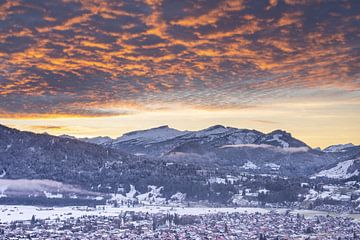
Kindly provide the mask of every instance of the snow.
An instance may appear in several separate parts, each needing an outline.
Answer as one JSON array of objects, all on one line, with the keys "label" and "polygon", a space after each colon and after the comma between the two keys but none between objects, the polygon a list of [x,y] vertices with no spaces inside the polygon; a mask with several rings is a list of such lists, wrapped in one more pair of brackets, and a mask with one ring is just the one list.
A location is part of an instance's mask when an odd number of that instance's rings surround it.
[{"label": "snow", "polygon": [[232,197],[231,201],[233,204],[237,204],[239,206],[247,206],[249,205],[249,201],[245,199],[244,198],[242,195],[243,194],[236,194]]},{"label": "snow", "polygon": [[260,135],[253,132],[242,132],[242,130],[239,131],[241,132],[236,132],[232,133],[228,140],[230,140],[234,139],[234,144],[249,144],[254,142],[259,136]]},{"label": "snow", "polygon": [[110,194],[111,198],[110,197],[110,201],[114,202],[115,200],[118,203],[125,203],[130,199],[125,196],[121,194]]},{"label": "snow", "polygon": [[12,144],[8,144],[6,147],[5,151],[8,151],[12,146]]},{"label": "snow", "polygon": [[348,173],[348,169],[353,165],[355,161],[359,161],[360,159],[352,159],[354,160],[349,160],[342,162],[338,163],[335,167],[325,170],[322,171],[314,175],[313,174],[313,178],[320,177],[324,177],[336,179],[345,179],[349,178],[353,176],[359,175],[359,172],[357,168],[353,173]]},{"label": "snow", "polygon": [[299,185],[302,185],[300,186],[304,188],[305,187],[309,187],[309,183],[305,182],[304,182]]},{"label": "snow", "polygon": [[164,187],[159,187],[151,185],[149,185],[148,187],[148,191],[149,192],[138,195],[137,198],[138,199],[140,203],[147,204],[161,204],[165,203],[166,199],[161,197],[162,196],[161,192],[163,188]]},{"label": "snow", "polygon": [[106,144],[112,142],[113,140],[112,138],[105,136],[107,137],[98,136],[100,137],[88,138],[80,138],[79,140],[87,142],[101,145],[102,144]]},{"label": "snow", "polygon": [[174,129],[170,128],[167,126],[161,126],[161,127],[138,131],[127,133],[120,137],[115,140],[114,143],[119,143],[132,140],[136,140],[136,141],[149,143],[166,141],[167,140],[183,135],[187,133],[186,131],[181,131]]},{"label": "snow", "polygon": [[266,189],[261,189],[257,191],[259,192],[257,193],[262,193],[266,194],[270,191]]},{"label": "snow", "polygon": [[357,183],[357,181],[348,181],[344,184],[350,186],[358,184]]},{"label": "snow", "polygon": [[344,152],[346,148],[353,147],[355,146],[351,143],[347,143],[349,144],[343,144],[333,145],[328,147],[323,150],[325,152],[332,152],[330,153],[337,152]]},{"label": "snow", "polygon": [[270,210],[258,208],[220,208],[198,207],[190,208],[192,207],[187,207],[149,206],[141,206],[129,207],[125,205],[117,208],[110,206],[98,206],[97,208],[81,207],[64,207],[40,208],[35,206],[7,205],[0,205],[0,211],[1,213],[0,222],[7,222],[19,220],[30,220],[33,215],[38,219],[43,219],[47,218],[52,219],[66,219],[71,217],[92,216],[116,216],[125,211],[145,212],[152,213],[176,213],[180,215],[197,215],[219,213],[217,212],[228,213],[236,212],[245,213],[257,213],[255,212],[265,213],[270,212]]},{"label": "snow", "polygon": [[242,167],[242,168],[247,169],[251,169],[256,170],[254,169],[259,169],[259,167],[250,161],[247,161]]},{"label": "snow", "polygon": [[[75,218],[85,216],[117,216],[126,211],[130,211],[147,213],[168,213],[182,215],[202,215],[220,213],[260,213],[264,214],[273,211],[284,214],[290,209],[276,209],[252,207],[238,207],[234,208],[226,207],[222,208],[200,207],[163,206],[141,206],[129,207],[125,205],[120,207],[113,207],[108,205],[104,206],[99,206],[96,208],[71,206],[66,207],[41,208],[34,206],[10,205],[0,205],[0,222],[8,222],[20,220],[30,220],[33,215],[38,219],[67,219],[71,217]],[[360,219],[360,214],[352,214],[344,213],[340,214],[309,210],[291,210],[291,214],[296,215],[297,213],[302,214],[306,217],[310,217],[322,215],[324,216],[329,215],[348,217],[355,219]],[[241,201],[241,196],[239,196],[239,201]]]},{"label": "snow", "polygon": [[193,137],[203,137],[211,135],[219,134],[224,133],[229,131],[229,129],[223,126],[217,125],[199,131],[193,132],[194,133],[190,135]]},{"label": "snow", "polygon": [[176,192],[178,193],[173,194],[170,198],[171,201],[174,202],[180,202],[180,203],[184,201],[186,198],[186,193]]},{"label": "snow", "polygon": [[273,170],[279,170],[280,169],[280,165],[279,165],[272,163],[269,163],[265,164],[265,166],[271,168]]},{"label": "snow", "polygon": [[136,153],[133,155],[138,156],[145,156],[147,154],[141,153]]},{"label": "snow", "polygon": [[138,193],[133,185],[130,185],[130,189],[128,193],[126,193],[126,197],[129,199],[131,199],[135,198],[136,194]]},{"label": "snow", "polygon": [[209,183],[214,184],[212,183],[224,184],[226,183],[226,179],[218,177],[212,177],[209,179]]},{"label": "snow", "polygon": [[319,194],[318,192],[312,189],[311,188],[305,198],[306,201],[310,201],[308,200],[312,201],[316,200]]},{"label": "snow", "polygon": [[338,201],[342,201],[349,202],[351,199],[351,197],[349,193],[348,195],[341,191],[343,189],[335,185],[326,185],[324,186],[323,187],[323,191],[319,192],[314,190],[315,189],[309,189],[309,191],[307,195],[305,195],[305,201],[314,201],[318,199],[330,199]]},{"label": "snow", "polygon": [[43,192],[46,197],[49,198],[63,198],[63,195],[60,193],[54,194],[50,192],[45,191]]},{"label": "snow", "polygon": [[306,195],[305,200],[310,201],[314,201],[318,199],[332,199],[332,196],[335,195],[334,191],[328,191],[318,192],[312,189],[310,189],[308,194]]},{"label": "snow", "polygon": [[5,177],[6,173],[5,169],[4,171],[3,169],[1,175],[0,173],[0,178],[1,178]]},{"label": "snow", "polygon": [[[160,192],[164,189],[163,188],[162,186],[158,187],[159,186],[149,185],[148,187],[148,191],[144,193],[139,193],[139,191],[137,191],[133,185],[130,185],[130,189],[129,192],[124,195],[122,194],[110,194],[111,197],[109,201],[110,203],[115,201],[119,203],[123,202],[124,203],[128,202],[129,201],[136,201],[136,200],[140,203],[146,205],[155,205],[153,204],[159,205],[163,204],[166,202],[166,198],[162,197],[162,193]],[[180,202],[184,200],[186,196],[187,195],[180,192],[176,193],[170,197],[170,202]]]},{"label": "snow", "polygon": [[280,145],[284,148],[289,148],[289,144],[281,139],[279,138],[283,136],[282,134],[274,134],[271,139],[265,140],[268,142],[276,141],[276,142],[280,143]]},{"label": "snow", "polygon": [[238,177],[236,177],[231,175],[227,175],[226,177],[227,181],[231,183],[232,184],[234,184],[235,181],[238,181],[242,179]]}]

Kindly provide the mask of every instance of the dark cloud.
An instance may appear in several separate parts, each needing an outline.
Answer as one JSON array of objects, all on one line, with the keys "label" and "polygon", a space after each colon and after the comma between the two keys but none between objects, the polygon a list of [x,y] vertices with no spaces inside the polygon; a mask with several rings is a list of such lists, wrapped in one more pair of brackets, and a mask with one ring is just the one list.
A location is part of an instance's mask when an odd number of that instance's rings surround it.
[{"label": "dark cloud", "polygon": [[57,126],[51,125],[53,126],[41,125],[33,125],[28,127],[30,127],[30,128],[35,130],[38,131],[42,131],[55,130],[59,130],[63,131],[68,129],[67,128],[63,126]]},{"label": "dark cloud", "polygon": [[275,121],[261,120],[257,119],[252,121],[264,124],[277,124],[279,123]]},{"label": "dark cloud", "polygon": [[294,95],[294,89],[335,88],[345,91],[358,91],[360,87],[359,9],[360,1],[299,1],[291,0],[281,1],[219,0],[149,0],[139,1],[91,0],[42,1],[38,0],[9,0],[0,2],[0,116],[55,114],[97,116],[129,114],[125,111],[101,110],[104,106],[126,106],[130,104],[139,108],[145,104],[171,102],[181,103],[200,108],[242,107],[255,104],[265,98]]},{"label": "dark cloud", "polygon": [[11,53],[21,52],[25,50],[30,47],[33,42],[34,44],[34,40],[31,38],[27,36],[22,37],[14,36],[10,36],[6,38],[5,37],[4,42],[0,43],[0,49],[3,49],[3,52],[8,53],[8,54]]}]

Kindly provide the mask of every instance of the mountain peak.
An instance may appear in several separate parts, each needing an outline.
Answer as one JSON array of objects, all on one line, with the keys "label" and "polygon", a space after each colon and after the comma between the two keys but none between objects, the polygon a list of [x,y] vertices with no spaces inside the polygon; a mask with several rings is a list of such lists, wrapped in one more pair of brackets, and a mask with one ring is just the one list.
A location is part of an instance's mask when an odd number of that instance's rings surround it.
[{"label": "mountain peak", "polygon": [[151,128],[148,130],[152,130],[163,129],[169,129],[171,128],[167,125],[162,125],[162,126]]},{"label": "mountain peak", "polygon": [[[64,134],[57,136],[61,138],[72,139],[76,139],[76,137],[70,135]],[[47,133],[43,133],[48,135],[50,134]]]},{"label": "mountain peak", "polygon": [[179,131],[179,130],[171,128],[167,125],[163,125],[161,126],[152,128],[141,130],[137,130],[133,131],[123,134],[120,138],[124,136],[128,136],[140,134],[150,132],[168,131]]},{"label": "mountain peak", "polygon": [[278,129],[276,130],[275,130],[269,133],[268,135],[286,135],[291,137],[291,133],[286,132],[285,130]]},{"label": "mountain peak", "polygon": [[188,132],[184,131],[182,131],[175,129],[171,128],[167,125],[162,125],[164,126],[161,126],[144,130],[135,131],[127,133],[116,139],[115,143],[123,142],[128,141],[133,141],[150,143],[153,142],[159,142],[167,140],[184,134]]},{"label": "mountain peak", "polygon": [[202,130],[191,132],[190,136],[201,137],[203,137],[211,135],[224,133],[230,130],[232,128],[228,128],[224,126],[220,125],[216,125],[212,126]]},{"label": "mountain peak", "polygon": [[216,129],[226,129],[226,127],[222,125],[214,125],[209,127],[205,129],[203,130],[205,131],[212,131]]},{"label": "mountain peak", "polygon": [[283,130],[278,129],[271,132],[265,135],[255,142],[258,144],[265,144],[272,145],[283,148],[296,147],[308,147],[305,143],[297,139],[293,138],[291,134]]},{"label": "mountain peak", "polygon": [[333,145],[329,146],[322,151],[326,152],[343,152],[347,149],[345,148],[355,147],[355,145],[351,143],[346,143],[348,144],[341,144]]}]

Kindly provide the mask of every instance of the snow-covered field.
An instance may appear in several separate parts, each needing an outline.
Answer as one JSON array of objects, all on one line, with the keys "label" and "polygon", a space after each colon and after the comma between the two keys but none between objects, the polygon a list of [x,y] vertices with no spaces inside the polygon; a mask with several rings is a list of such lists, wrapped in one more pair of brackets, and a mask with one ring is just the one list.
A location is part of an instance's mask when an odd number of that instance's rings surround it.
[{"label": "snow-covered field", "polygon": [[355,161],[360,161],[359,157],[358,159],[353,159],[338,163],[335,167],[325,170],[322,171],[314,175],[313,178],[320,177],[324,177],[338,179],[345,179],[349,178],[353,176],[359,175],[359,171],[356,169],[354,172],[350,173],[348,172],[349,168],[353,165]]},{"label": "snow-covered field", "polygon": [[[0,222],[9,222],[19,220],[30,220],[33,215],[39,219],[58,219],[56,218],[64,219],[72,217],[79,217],[87,215],[89,216],[93,215],[100,216],[117,216],[122,212],[129,211],[155,213],[176,213],[180,215],[199,215],[219,213],[232,213],[236,212],[241,213],[268,213],[273,210],[280,213],[285,213],[288,209],[276,209],[254,208],[247,208],[243,207],[233,208],[221,208],[199,207],[180,207],[158,206],[146,206],[130,207],[124,206],[116,208],[111,206],[98,206],[97,208],[81,207],[62,207],[44,208],[33,206],[11,205],[0,205]],[[304,210],[295,210],[291,212],[294,214],[300,213],[307,217],[311,217],[317,215],[327,215],[327,212]],[[334,215],[354,218],[360,220],[360,214],[333,214],[328,215]]]}]

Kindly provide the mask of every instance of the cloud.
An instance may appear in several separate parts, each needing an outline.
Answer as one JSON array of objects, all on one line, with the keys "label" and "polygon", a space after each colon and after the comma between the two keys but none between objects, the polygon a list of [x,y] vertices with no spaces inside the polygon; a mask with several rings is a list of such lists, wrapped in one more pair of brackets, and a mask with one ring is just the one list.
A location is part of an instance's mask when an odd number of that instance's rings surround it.
[{"label": "cloud", "polygon": [[252,121],[265,124],[278,124],[278,122],[274,121],[265,120],[255,119],[257,120],[252,120]]},{"label": "cloud", "polygon": [[[0,33],[0,117],[49,116],[112,116],[132,113],[126,107],[130,103],[135,110],[148,105],[173,102],[195,108],[209,108],[209,104],[217,108],[241,108],[261,102],[265,96],[267,101],[277,97],[293,95],[296,88],[318,89],[331,88],[348,91],[360,90],[359,56],[358,1],[265,1],[261,2],[232,0],[210,1],[187,0],[174,2],[170,0],[121,2],[112,0],[14,1],[7,0],[0,3],[1,28]],[[114,109],[109,105],[116,105],[119,109]]]},{"label": "cloud", "polygon": [[45,192],[58,193],[71,193],[82,194],[97,195],[97,193],[87,191],[76,186],[68,184],[64,184],[56,181],[44,179],[45,180],[31,179],[0,179],[0,192],[3,194],[7,193],[10,194],[14,194],[18,195],[22,194],[26,195],[37,193],[45,194]]},{"label": "cloud", "polygon": [[297,153],[310,151],[308,147],[295,147],[283,148],[265,144],[237,144],[235,145],[226,145],[219,147],[222,148],[265,148],[274,151],[284,153]]},{"label": "cloud", "polygon": [[56,130],[54,131],[63,130],[67,130],[67,128],[63,126],[56,126],[52,125],[54,126],[42,125],[33,125],[29,127],[32,129],[41,131],[52,130]]}]

